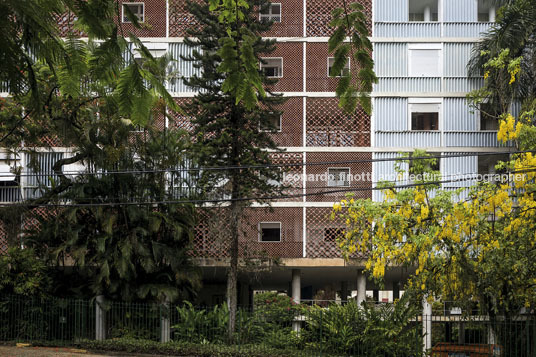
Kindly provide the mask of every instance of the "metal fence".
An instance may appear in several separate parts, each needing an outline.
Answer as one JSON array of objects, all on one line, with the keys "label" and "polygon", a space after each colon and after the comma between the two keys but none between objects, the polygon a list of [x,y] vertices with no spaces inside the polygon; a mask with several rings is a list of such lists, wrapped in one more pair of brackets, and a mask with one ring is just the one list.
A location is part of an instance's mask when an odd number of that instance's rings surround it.
[{"label": "metal fence", "polygon": [[[238,310],[235,335],[230,340],[227,331],[229,313],[225,306],[199,308],[187,303],[175,305],[115,302],[98,303],[94,300],[26,298],[14,296],[0,297],[0,341],[73,345],[102,338],[119,344],[122,339],[157,342],[170,340],[177,346],[210,346],[215,351],[227,351],[231,347],[245,355],[254,350],[256,355],[321,356],[394,356],[471,357],[478,356],[523,357],[536,356],[536,321],[531,314],[508,319],[502,318],[491,319],[483,315],[457,315],[457,310],[447,309],[447,314],[436,311],[430,316],[404,312],[387,304],[368,304],[364,308],[351,301],[345,304],[334,304],[326,301],[287,305],[272,301]],[[430,349],[423,353],[426,340],[431,341]],[[99,334],[99,325],[105,330]]]}]

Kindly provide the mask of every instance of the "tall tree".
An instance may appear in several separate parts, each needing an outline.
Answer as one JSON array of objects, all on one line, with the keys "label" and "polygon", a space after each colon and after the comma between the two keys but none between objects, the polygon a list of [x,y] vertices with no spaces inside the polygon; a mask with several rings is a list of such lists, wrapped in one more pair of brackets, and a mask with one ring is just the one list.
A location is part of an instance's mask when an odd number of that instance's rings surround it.
[{"label": "tall tree", "polygon": [[[170,57],[155,58],[134,35],[129,41],[118,34],[122,31],[114,21],[119,9],[117,2],[109,0],[69,3],[80,16],[74,25],[90,36],[86,42],[73,37],[59,40],[57,28],[34,35],[33,41],[57,44],[61,55],[48,57],[45,49],[20,43],[24,56],[31,59],[21,74],[24,85],[0,106],[0,136],[4,146],[16,153],[39,157],[38,148],[53,145],[71,148],[71,153],[56,158],[52,166],[53,174],[50,184],[38,188],[40,193],[22,204],[2,209],[2,223],[20,227],[21,212],[30,217],[34,208],[52,206],[47,208],[55,217],[33,218],[39,221],[39,229],[26,231],[27,245],[35,245],[43,255],[61,264],[66,256],[89,274],[93,292],[119,298],[173,299],[192,291],[197,285],[195,274],[190,275],[191,268],[188,252],[194,221],[192,206],[178,204],[163,204],[173,198],[168,190],[167,170],[185,160],[188,145],[183,133],[158,132],[150,128],[165,117],[167,109],[179,110],[164,86]],[[15,25],[30,26],[32,21],[19,14],[10,20]],[[146,128],[146,141],[138,141],[132,131],[135,126]],[[83,164],[84,170],[77,178],[68,173],[69,165]],[[53,14],[66,8],[43,11],[47,26],[54,22]],[[148,171],[140,176],[124,170]],[[36,161],[28,164],[38,174]],[[137,51],[141,61],[131,61]],[[133,24],[138,25],[135,17],[131,15]]]},{"label": "tall tree", "polygon": [[[193,55],[183,59],[191,62],[201,70],[201,75],[186,80],[186,84],[200,91],[184,109],[193,120],[196,150],[199,156],[199,164],[203,166],[229,168],[225,170],[214,170],[204,171],[199,182],[201,189],[210,197],[216,187],[226,186],[229,199],[227,210],[229,214],[229,251],[230,263],[227,279],[227,298],[230,311],[229,332],[231,338],[235,330],[237,301],[237,278],[239,266],[239,242],[245,209],[254,202],[266,202],[262,198],[281,192],[282,187],[275,182],[281,181],[281,171],[266,166],[272,164],[270,151],[276,151],[277,148],[269,133],[259,129],[263,127],[271,128],[272,119],[281,114],[276,105],[282,103],[282,98],[271,94],[266,96],[260,94],[274,82],[257,69],[261,54],[266,55],[274,51],[274,41],[262,39],[260,34],[270,28],[271,23],[260,22],[254,6],[265,7],[269,6],[267,1],[247,1],[247,6],[243,6],[243,16],[237,17],[230,23],[219,22],[217,13],[210,11],[208,0],[200,4],[189,3],[189,9],[201,26],[189,29],[185,43],[194,48]],[[252,65],[261,81],[263,90],[254,93],[255,98],[238,96],[234,90],[228,91],[224,86],[240,88],[237,75],[241,71],[250,72]],[[247,64],[240,64],[245,57]],[[252,200],[242,200],[245,198],[255,198]],[[250,166],[257,166],[253,170]]]}]

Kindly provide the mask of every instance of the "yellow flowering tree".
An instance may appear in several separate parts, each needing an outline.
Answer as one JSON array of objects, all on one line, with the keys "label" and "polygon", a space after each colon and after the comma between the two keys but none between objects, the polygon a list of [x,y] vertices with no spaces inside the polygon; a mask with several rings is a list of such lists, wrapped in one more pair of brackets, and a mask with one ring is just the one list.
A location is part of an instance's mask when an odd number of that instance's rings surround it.
[{"label": "yellow flowering tree", "polygon": [[[348,232],[338,240],[346,258],[357,251],[366,257],[366,268],[374,278],[381,280],[389,266],[406,266],[415,269],[408,286],[430,296],[470,303],[476,301],[491,315],[517,313],[522,306],[532,307],[536,306],[536,203],[534,199],[536,156],[528,153],[520,155],[513,160],[512,181],[503,183],[483,183],[470,189],[469,200],[457,201],[457,192],[441,190],[431,165],[435,159],[431,157],[413,161],[409,173],[420,175],[422,179],[400,188],[391,183],[383,185],[384,201],[378,202],[367,200],[355,200],[350,197],[334,206],[333,217],[345,220]],[[504,136],[514,140],[523,130],[504,122]],[[426,153],[417,151],[413,157],[427,157]]]}]

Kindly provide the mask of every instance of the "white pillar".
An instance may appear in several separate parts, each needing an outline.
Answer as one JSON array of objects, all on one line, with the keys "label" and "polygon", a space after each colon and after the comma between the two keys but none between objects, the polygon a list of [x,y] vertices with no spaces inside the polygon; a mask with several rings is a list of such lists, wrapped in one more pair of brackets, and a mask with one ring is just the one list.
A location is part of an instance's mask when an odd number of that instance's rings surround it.
[{"label": "white pillar", "polygon": [[426,6],[424,10],[424,21],[426,22],[430,22],[431,20],[431,10],[430,6]]},{"label": "white pillar", "polygon": [[491,22],[495,22],[496,18],[496,11],[495,6],[490,6],[489,13],[489,21]]},{"label": "white pillar", "polygon": [[106,326],[105,321],[104,300],[104,296],[102,295],[96,296],[95,313],[96,318],[95,323],[95,339],[101,341],[106,339]]},{"label": "white pillar", "polygon": [[363,270],[358,270],[357,275],[357,305],[361,305],[362,302],[366,301],[366,278],[365,274]]},{"label": "white pillar", "polygon": [[[300,303],[301,299],[301,269],[292,269],[292,280],[291,285],[292,297],[295,303]],[[299,321],[300,316],[295,316],[292,325],[293,330],[297,332],[301,331],[301,321]]]},{"label": "white pillar", "polygon": [[423,300],[423,313],[422,317],[423,329],[423,349],[425,353],[432,348],[432,305],[428,302],[426,296]]},{"label": "white pillar", "polygon": [[492,345],[496,344],[496,337],[495,332],[491,323],[491,320],[488,326],[488,344]]},{"label": "white pillar", "polygon": [[293,300],[297,303],[300,303],[301,297],[301,270],[299,269],[292,269],[292,282],[291,286],[292,292],[292,296]]},{"label": "white pillar", "polygon": [[165,343],[170,341],[171,334],[170,317],[169,319],[170,311],[170,305],[168,301],[161,306],[161,317],[160,315],[161,323],[161,339],[160,339],[162,343]]}]

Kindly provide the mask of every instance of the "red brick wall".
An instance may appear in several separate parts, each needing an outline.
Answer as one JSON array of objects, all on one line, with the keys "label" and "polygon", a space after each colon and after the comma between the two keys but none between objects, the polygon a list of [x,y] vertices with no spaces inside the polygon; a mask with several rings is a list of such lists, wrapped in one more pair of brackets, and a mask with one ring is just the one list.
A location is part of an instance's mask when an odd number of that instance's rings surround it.
[{"label": "red brick wall", "polygon": [[303,85],[303,45],[300,43],[278,43],[275,50],[268,55],[261,55],[261,57],[271,58],[272,57],[279,57],[283,58],[283,77],[279,79],[278,83],[272,86],[272,91],[283,92],[297,92],[302,91]]},{"label": "red brick wall", "polygon": [[[121,5],[124,2],[142,2],[145,4],[144,9],[144,15],[145,17],[143,26],[147,28],[137,29],[131,24],[127,23],[121,23],[122,30],[127,38],[129,33],[132,33],[139,37],[166,37],[166,0],[137,0],[127,1],[119,0]],[[122,16],[122,9],[120,6],[120,16]],[[120,17],[119,21],[121,21]]]},{"label": "red brick wall", "polygon": [[[346,192],[328,193],[324,193],[308,196],[306,201],[315,202],[334,202],[339,201],[344,198],[347,192],[354,192],[356,198],[372,198],[370,188],[372,187],[371,182],[372,165],[370,162],[364,163],[360,162],[358,163],[330,163],[319,165],[307,165],[306,172],[308,176],[306,185],[308,194],[329,191],[344,191]],[[352,161],[371,160],[372,156],[371,153],[332,152],[311,153],[311,152],[307,154],[307,162],[311,163],[316,162],[329,162]],[[340,168],[350,168],[350,175],[364,174],[364,181],[350,181],[350,187],[328,187],[328,182],[325,176],[323,179],[320,175],[327,176],[328,168]],[[310,179],[309,175],[319,175],[318,180],[314,180]]]},{"label": "red brick wall", "polygon": [[354,114],[349,115],[339,108],[337,98],[307,98],[306,141],[307,146],[353,147],[370,147],[370,117],[360,107]]},{"label": "red brick wall", "polygon": [[281,23],[274,23],[271,30],[263,34],[263,36],[272,37],[303,37],[303,0],[274,0],[273,3],[281,3]]}]

